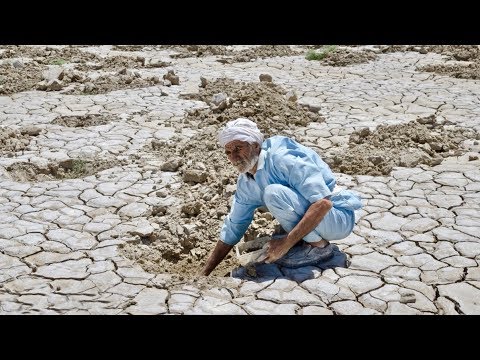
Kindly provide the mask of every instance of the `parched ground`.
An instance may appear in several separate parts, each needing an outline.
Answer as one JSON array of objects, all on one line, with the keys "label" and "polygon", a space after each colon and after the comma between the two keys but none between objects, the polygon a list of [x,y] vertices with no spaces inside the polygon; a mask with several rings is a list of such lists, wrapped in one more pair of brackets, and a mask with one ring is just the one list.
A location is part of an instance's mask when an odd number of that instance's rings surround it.
[{"label": "parched ground", "polygon": [[[478,46],[338,46],[320,60],[306,60],[306,53],[317,46],[124,46],[0,46],[0,314],[480,314],[480,159],[480,81],[477,76]],[[237,117],[253,118],[267,135],[280,134],[291,136],[316,150],[338,175],[338,187],[352,189],[362,197],[365,207],[357,212],[356,228],[348,238],[334,242],[349,258],[350,266],[325,269],[313,266],[291,270],[267,264],[241,273],[235,251],[208,277],[195,277],[218,239],[219,231],[234,194],[236,175],[215,139],[224,122]],[[269,212],[260,208],[243,242],[272,234],[276,224]]]}]

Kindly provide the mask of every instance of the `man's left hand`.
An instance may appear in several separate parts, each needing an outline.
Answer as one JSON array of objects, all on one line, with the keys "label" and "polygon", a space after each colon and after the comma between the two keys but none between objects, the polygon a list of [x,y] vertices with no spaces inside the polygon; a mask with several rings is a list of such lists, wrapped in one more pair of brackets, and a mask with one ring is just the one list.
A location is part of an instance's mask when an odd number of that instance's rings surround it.
[{"label": "man's left hand", "polygon": [[264,261],[266,263],[272,263],[284,256],[290,249],[292,247],[287,241],[287,235],[279,239],[271,240],[270,240],[268,244],[267,255]]}]

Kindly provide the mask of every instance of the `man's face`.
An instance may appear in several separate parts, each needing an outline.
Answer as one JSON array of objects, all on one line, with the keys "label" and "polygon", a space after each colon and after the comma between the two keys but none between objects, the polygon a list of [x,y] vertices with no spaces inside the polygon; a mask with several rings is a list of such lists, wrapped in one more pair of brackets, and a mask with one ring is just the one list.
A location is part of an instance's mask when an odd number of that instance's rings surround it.
[{"label": "man's face", "polygon": [[257,148],[256,144],[251,144],[247,142],[238,140],[235,140],[225,145],[225,153],[230,161],[237,169],[240,173],[244,173],[252,169],[252,168],[256,163],[258,159]]}]

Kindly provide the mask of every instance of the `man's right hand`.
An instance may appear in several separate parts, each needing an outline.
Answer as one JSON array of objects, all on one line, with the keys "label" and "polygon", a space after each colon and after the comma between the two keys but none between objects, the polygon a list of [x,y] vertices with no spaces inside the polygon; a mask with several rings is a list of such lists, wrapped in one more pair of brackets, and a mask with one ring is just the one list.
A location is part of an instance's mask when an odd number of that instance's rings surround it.
[{"label": "man's right hand", "polygon": [[225,257],[228,253],[234,246],[226,244],[222,241],[218,240],[216,245],[213,251],[207,260],[202,270],[198,273],[200,277],[201,276],[208,276],[215,268]]}]

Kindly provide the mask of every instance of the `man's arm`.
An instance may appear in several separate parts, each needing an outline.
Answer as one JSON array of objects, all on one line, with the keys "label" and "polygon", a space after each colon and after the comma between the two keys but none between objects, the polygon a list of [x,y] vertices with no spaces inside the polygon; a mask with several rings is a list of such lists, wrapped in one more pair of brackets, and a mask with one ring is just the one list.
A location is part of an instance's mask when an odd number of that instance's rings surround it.
[{"label": "man's arm", "polygon": [[225,257],[228,253],[233,247],[232,245],[229,245],[220,240],[218,240],[217,244],[200,273],[198,275],[208,276],[215,268]]},{"label": "man's arm", "polygon": [[312,231],[323,219],[332,206],[331,200],[322,199],[310,205],[304,216],[288,235],[282,239],[270,241],[266,259],[265,260],[266,263],[271,263],[279,259],[287,253],[290,249],[292,247],[306,235]]}]

